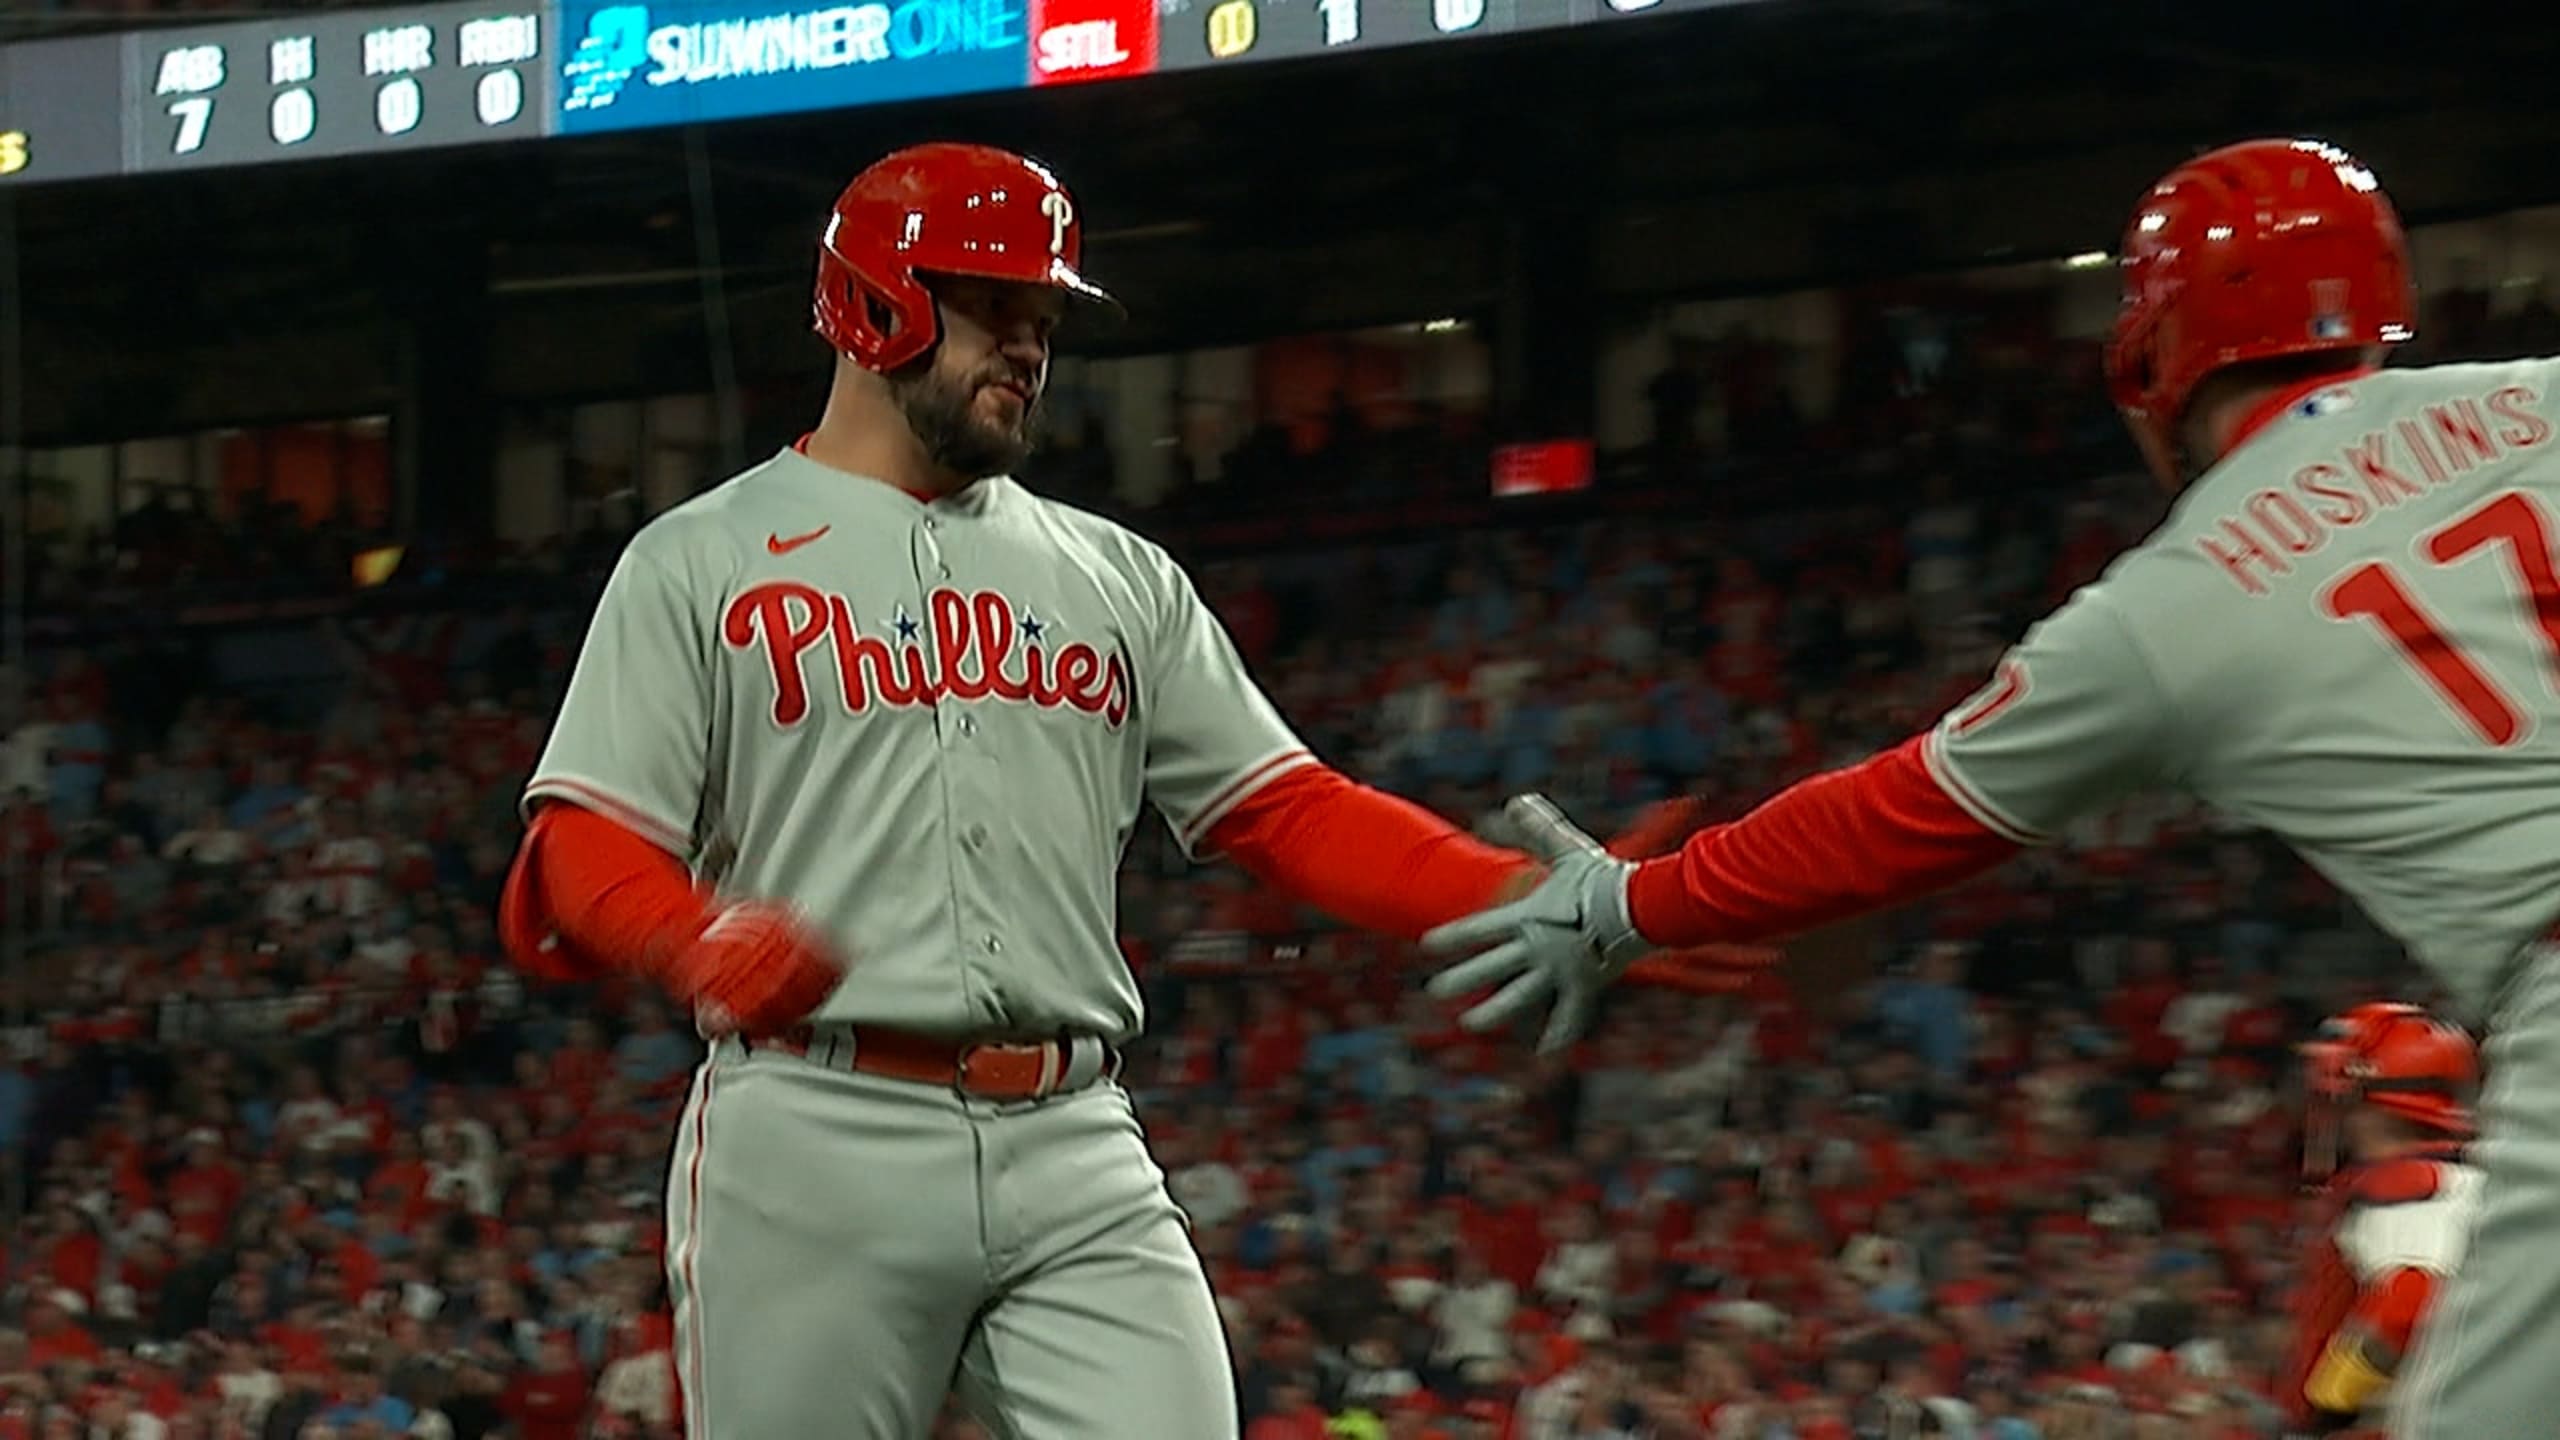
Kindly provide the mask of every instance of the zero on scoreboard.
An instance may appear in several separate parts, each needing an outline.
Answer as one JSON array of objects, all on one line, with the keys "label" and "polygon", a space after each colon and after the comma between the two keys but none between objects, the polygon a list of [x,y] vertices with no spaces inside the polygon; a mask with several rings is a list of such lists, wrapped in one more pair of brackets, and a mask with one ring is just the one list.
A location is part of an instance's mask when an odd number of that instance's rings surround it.
[{"label": "zero on scoreboard", "polygon": [[125,36],[126,108],[123,133],[126,169],[143,170],[243,164],[306,155],[341,154],[547,134],[550,10],[544,0],[461,0],[405,9],[302,13],[254,22],[152,31]]},{"label": "zero on scoreboard", "polygon": [[8,185],[692,123],[748,115],[813,112],[963,93],[1369,51],[1458,38],[1514,34],[1715,8],[1747,0],[433,0],[380,9],[293,11],[238,21],[0,45],[0,182]]}]

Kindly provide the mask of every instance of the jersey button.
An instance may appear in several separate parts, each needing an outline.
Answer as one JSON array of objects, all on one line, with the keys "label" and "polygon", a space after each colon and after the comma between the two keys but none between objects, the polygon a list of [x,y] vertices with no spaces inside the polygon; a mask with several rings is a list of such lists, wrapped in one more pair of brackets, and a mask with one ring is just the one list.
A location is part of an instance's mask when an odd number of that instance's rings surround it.
[{"label": "jersey button", "polygon": [[973,850],[983,849],[988,840],[989,833],[987,827],[982,824],[970,826],[965,835],[966,844]]},{"label": "jersey button", "polygon": [[1000,938],[992,933],[983,937],[981,944],[985,952],[992,955],[1000,952],[1002,948]]},{"label": "jersey button", "polygon": [[960,733],[965,737],[973,737],[977,732],[978,725],[974,716],[963,714],[959,719],[957,723]]}]

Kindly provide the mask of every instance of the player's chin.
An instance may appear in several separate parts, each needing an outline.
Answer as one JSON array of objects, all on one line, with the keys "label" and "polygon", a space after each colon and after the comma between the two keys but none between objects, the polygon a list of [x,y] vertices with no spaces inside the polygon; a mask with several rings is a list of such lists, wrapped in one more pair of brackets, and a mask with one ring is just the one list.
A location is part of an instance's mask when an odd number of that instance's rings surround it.
[{"label": "player's chin", "polygon": [[1029,457],[1033,446],[1026,426],[1018,422],[998,424],[973,415],[967,430],[966,444],[968,455],[964,468],[979,475],[1009,474],[1019,469]]}]

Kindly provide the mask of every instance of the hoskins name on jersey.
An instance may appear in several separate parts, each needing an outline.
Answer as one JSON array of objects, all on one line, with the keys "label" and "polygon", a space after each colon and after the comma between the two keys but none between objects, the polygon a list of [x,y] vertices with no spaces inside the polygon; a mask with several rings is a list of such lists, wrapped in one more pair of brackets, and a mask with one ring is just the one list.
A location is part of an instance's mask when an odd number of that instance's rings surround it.
[{"label": "hoskins name on jersey", "polygon": [[[752,585],[729,602],[722,617],[721,638],[733,650],[762,653],[773,683],[772,720],[779,727],[797,726],[811,711],[810,653],[824,640],[833,658],[838,694],[845,715],[861,714],[875,703],[884,708],[927,707],[949,700],[968,702],[990,699],[1095,715],[1116,730],[1128,715],[1132,693],[1130,666],[1118,646],[1106,652],[1081,639],[1056,645],[1048,623],[1021,609],[999,591],[937,588],[926,597],[927,623],[898,612],[886,637],[862,633],[847,597],[799,582],[775,581]],[[930,663],[921,632],[930,627]]]},{"label": "hoskins name on jersey", "polygon": [[2323,549],[2334,531],[2359,525],[2374,516],[2524,450],[2550,443],[2555,427],[2536,410],[2541,398],[2530,388],[2509,383],[2478,397],[2425,406],[2419,413],[2398,418],[2341,449],[2335,462],[2322,461],[2297,469],[2285,488],[2258,489],[2235,512],[2223,515],[2194,543],[2243,593],[2255,597],[2272,593],[2268,581],[2292,575],[2296,561]]}]

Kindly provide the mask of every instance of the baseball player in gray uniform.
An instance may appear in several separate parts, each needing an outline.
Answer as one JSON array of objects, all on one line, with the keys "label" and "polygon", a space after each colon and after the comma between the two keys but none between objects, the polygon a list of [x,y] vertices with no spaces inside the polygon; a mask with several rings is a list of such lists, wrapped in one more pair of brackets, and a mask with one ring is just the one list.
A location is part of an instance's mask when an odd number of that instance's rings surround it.
[{"label": "baseball player in gray uniform", "polygon": [[820,244],[816,324],[838,355],[827,411],[801,443],[657,518],[634,537],[607,584],[527,799],[528,831],[500,908],[510,954],[546,976],[638,975],[689,1003],[711,1045],[682,1117],[668,1190],[668,1259],[688,1434],[695,1440],[920,1440],[952,1391],[998,1435],[1026,1440],[1228,1440],[1238,1428],[1228,1351],[1200,1264],[1117,1078],[1120,1046],[1141,1028],[1140,993],[1116,943],[1114,872],[1147,797],[1195,854],[1223,853],[1275,887],[1354,923],[1409,936],[1527,888],[1537,867],[1319,764],[1266,701],[1183,571],[1156,545],[1014,483],[1048,371],[1051,334],[1071,300],[1108,301],[1081,273],[1081,217],[1067,188],[1035,162],[982,146],[926,145],[881,160],[843,192]]},{"label": "baseball player in gray uniform", "polygon": [[1676,854],[1634,866],[1600,855],[1535,796],[1514,803],[1556,864],[1532,894],[1436,932],[1430,945],[1466,957],[1432,981],[1443,995],[1500,988],[1469,1015],[1489,1025],[1551,1001],[1550,1041],[1573,1034],[1601,986],[1646,947],[1761,941],[1920,895],[1985,869],[2138,788],[2173,785],[2283,837],[2410,948],[2490,1032],[2479,1166],[2485,1177],[2469,1254],[2405,1370],[2395,1433],[2416,1440],[2553,1435],[2560,1417],[2560,1220],[2560,953],[2547,942],[2560,907],[2560,364],[2550,360],[2378,371],[2385,350],[2411,337],[2413,303],[2402,229],[2371,173],[2332,146],[2280,139],[2235,145],[2183,164],[2146,194],[2124,238],[2125,304],[2107,357],[2112,390],[2151,466],[2179,498],[2162,527],[2025,636],[1981,691],[1921,735],[1862,764],[1801,782],[1734,824],[1698,832]]}]

